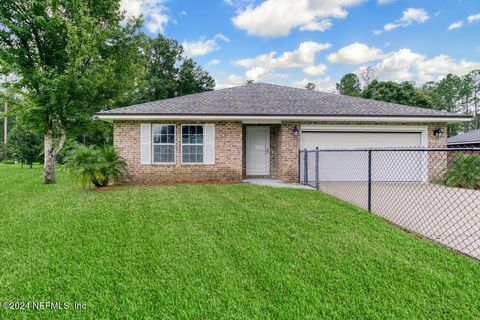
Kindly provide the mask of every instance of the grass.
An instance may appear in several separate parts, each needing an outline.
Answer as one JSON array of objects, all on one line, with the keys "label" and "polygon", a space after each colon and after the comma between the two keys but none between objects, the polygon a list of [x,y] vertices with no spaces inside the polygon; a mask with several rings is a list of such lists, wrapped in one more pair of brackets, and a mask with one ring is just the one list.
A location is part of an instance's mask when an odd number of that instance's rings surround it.
[{"label": "grass", "polygon": [[0,301],[53,301],[86,304],[86,310],[0,310],[0,318],[85,318],[243,319],[266,318],[270,319],[367,318],[480,318],[480,263],[404,232],[353,206],[311,190],[281,189],[243,185],[183,185],[150,187],[120,188],[104,192],[85,191],[60,175],[57,185],[41,185],[41,168],[29,169],[0,164]]}]

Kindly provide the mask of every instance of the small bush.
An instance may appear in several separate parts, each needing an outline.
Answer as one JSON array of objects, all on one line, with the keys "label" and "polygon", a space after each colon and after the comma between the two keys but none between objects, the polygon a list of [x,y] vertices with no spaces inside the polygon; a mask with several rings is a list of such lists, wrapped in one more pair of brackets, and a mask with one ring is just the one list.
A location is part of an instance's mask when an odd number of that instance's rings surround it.
[{"label": "small bush", "polygon": [[92,185],[98,188],[107,186],[111,183],[119,180],[124,175],[127,166],[125,160],[119,155],[117,150],[113,146],[93,147],[80,146],[72,150],[70,154],[66,159],[66,167],[73,175],[76,180],[80,181],[83,187],[86,188],[91,187]]},{"label": "small bush", "polygon": [[15,161],[11,160],[5,160],[1,163],[10,165],[12,164],[15,164]]},{"label": "small bush", "polygon": [[480,190],[480,155],[476,154],[468,155],[463,154],[454,159],[451,165],[447,170],[444,177],[445,179],[445,185],[453,187],[457,187],[462,188]]}]

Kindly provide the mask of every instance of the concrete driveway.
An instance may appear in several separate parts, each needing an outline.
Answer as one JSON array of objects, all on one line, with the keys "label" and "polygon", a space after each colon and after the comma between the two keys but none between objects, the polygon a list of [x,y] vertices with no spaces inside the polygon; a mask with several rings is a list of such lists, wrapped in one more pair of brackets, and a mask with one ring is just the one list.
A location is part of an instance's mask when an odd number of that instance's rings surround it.
[{"label": "concrete driveway", "polygon": [[[476,258],[480,260],[480,191],[457,188],[452,188],[428,183],[398,182],[373,182],[372,187],[372,212],[406,229],[417,233],[446,246]],[[346,201],[351,202],[367,210],[367,182],[321,182],[320,187],[321,191]]]}]

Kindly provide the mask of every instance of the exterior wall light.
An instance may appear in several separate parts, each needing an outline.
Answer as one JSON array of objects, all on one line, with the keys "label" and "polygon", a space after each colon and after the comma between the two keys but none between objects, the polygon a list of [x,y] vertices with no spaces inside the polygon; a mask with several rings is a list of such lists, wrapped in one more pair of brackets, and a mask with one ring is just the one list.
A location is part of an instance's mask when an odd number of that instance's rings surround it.
[{"label": "exterior wall light", "polygon": [[294,136],[298,136],[299,132],[299,130],[297,126],[294,126],[292,130],[292,132]]},{"label": "exterior wall light", "polygon": [[440,139],[442,136],[444,132],[441,128],[437,128],[433,130],[433,133],[436,139]]}]

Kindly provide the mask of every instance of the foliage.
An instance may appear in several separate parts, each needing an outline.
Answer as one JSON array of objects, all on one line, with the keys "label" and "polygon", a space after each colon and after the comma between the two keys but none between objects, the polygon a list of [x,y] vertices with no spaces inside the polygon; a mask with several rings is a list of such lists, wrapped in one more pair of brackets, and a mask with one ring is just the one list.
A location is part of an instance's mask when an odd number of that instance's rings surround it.
[{"label": "foliage", "polygon": [[71,172],[76,180],[80,181],[83,187],[86,188],[92,185],[98,188],[108,186],[109,183],[118,181],[126,171],[127,166],[125,160],[119,155],[117,150],[112,146],[107,145],[102,147],[91,146],[93,147],[80,146],[72,151],[72,152],[67,158],[66,165],[67,169]]},{"label": "foliage", "polygon": [[307,84],[306,82],[305,89],[312,91],[315,91],[316,87],[316,85],[312,82],[308,82]]},{"label": "foliage", "polygon": [[480,190],[480,155],[476,154],[464,155],[466,154],[461,154],[454,159],[452,163],[448,168],[444,177],[446,186]]},{"label": "foliage", "polygon": [[136,90],[136,85],[143,76],[143,60],[139,48],[142,37],[139,36],[140,21],[132,20],[126,23],[122,23],[124,16],[120,13],[118,0],[91,1],[79,0],[31,0],[25,1],[1,0],[0,7],[0,59],[2,61],[2,74],[15,73],[19,78],[17,85],[22,91],[23,102],[16,112],[20,121],[35,128],[44,135],[45,147],[45,160],[44,183],[55,183],[55,159],[62,147],[68,133],[73,129],[91,121],[92,112],[117,105],[129,97],[128,92]]},{"label": "foliage", "polygon": [[147,67],[147,72],[141,87],[130,99],[129,103],[138,103],[163,99],[171,98],[182,95],[213,90],[215,83],[214,79],[202,68],[192,60],[183,56],[184,49],[180,43],[176,40],[167,38],[160,34],[154,39],[144,38],[142,44]]},{"label": "foliage", "polygon": [[15,161],[13,160],[3,160],[2,163],[5,164],[10,165],[11,164],[15,164]]},{"label": "foliage", "polygon": [[342,77],[339,83],[336,84],[336,88],[339,93],[343,95],[354,96],[359,96],[361,93],[361,88],[359,79],[357,75],[352,73],[349,73]]},{"label": "foliage", "polygon": [[360,76],[364,85],[363,89],[360,88],[358,77],[354,74],[346,74],[337,85],[337,91],[341,94],[353,96],[361,96],[366,98],[395,103],[420,107],[448,111],[448,112],[459,113],[472,116],[473,120],[469,123],[464,124],[456,123],[448,125],[448,136],[456,135],[458,133],[480,128],[480,69],[472,71],[462,76],[450,74],[438,81],[431,81],[419,86],[411,82],[400,82],[375,80],[375,69],[370,67],[366,67],[360,70]]},{"label": "foliage", "polygon": [[379,218],[344,202],[314,191],[272,188],[238,184],[211,185],[207,184],[117,188],[104,192],[79,192],[78,187],[60,175],[56,186],[43,186],[38,181],[39,167],[29,170],[21,170],[16,166],[0,166],[0,203],[9,205],[0,205],[0,233],[3,248],[0,252],[0,277],[3,284],[0,294],[0,302],[19,297],[27,301],[35,301],[41,297],[86,303],[86,310],[58,310],[53,312],[33,310],[3,310],[4,318],[51,319],[79,317],[89,319],[320,319],[324,318],[457,319],[478,319],[480,314],[480,263],[401,230]]},{"label": "foliage", "polygon": [[416,89],[413,83],[407,82],[398,83],[393,81],[382,81],[374,80],[362,91],[362,96],[365,98],[389,102],[426,108],[432,108],[430,101],[422,92]]},{"label": "foliage", "polygon": [[30,131],[26,128],[21,126],[22,125],[17,124],[11,131],[8,144],[10,149],[11,157],[23,164],[24,163],[32,167],[33,162],[38,162],[43,150],[43,144],[42,137],[37,133]]},{"label": "foliage", "polygon": [[10,151],[8,147],[8,145],[4,144],[3,141],[0,141],[0,161],[7,159],[10,157]]},{"label": "foliage", "polygon": [[210,76],[206,70],[205,70],[190,58],[184,60],[181,66],[179,71],[179,75],[177,91],[177,95],[179,96],[207,91],[211,91],[215,86],[215,80]]}]

